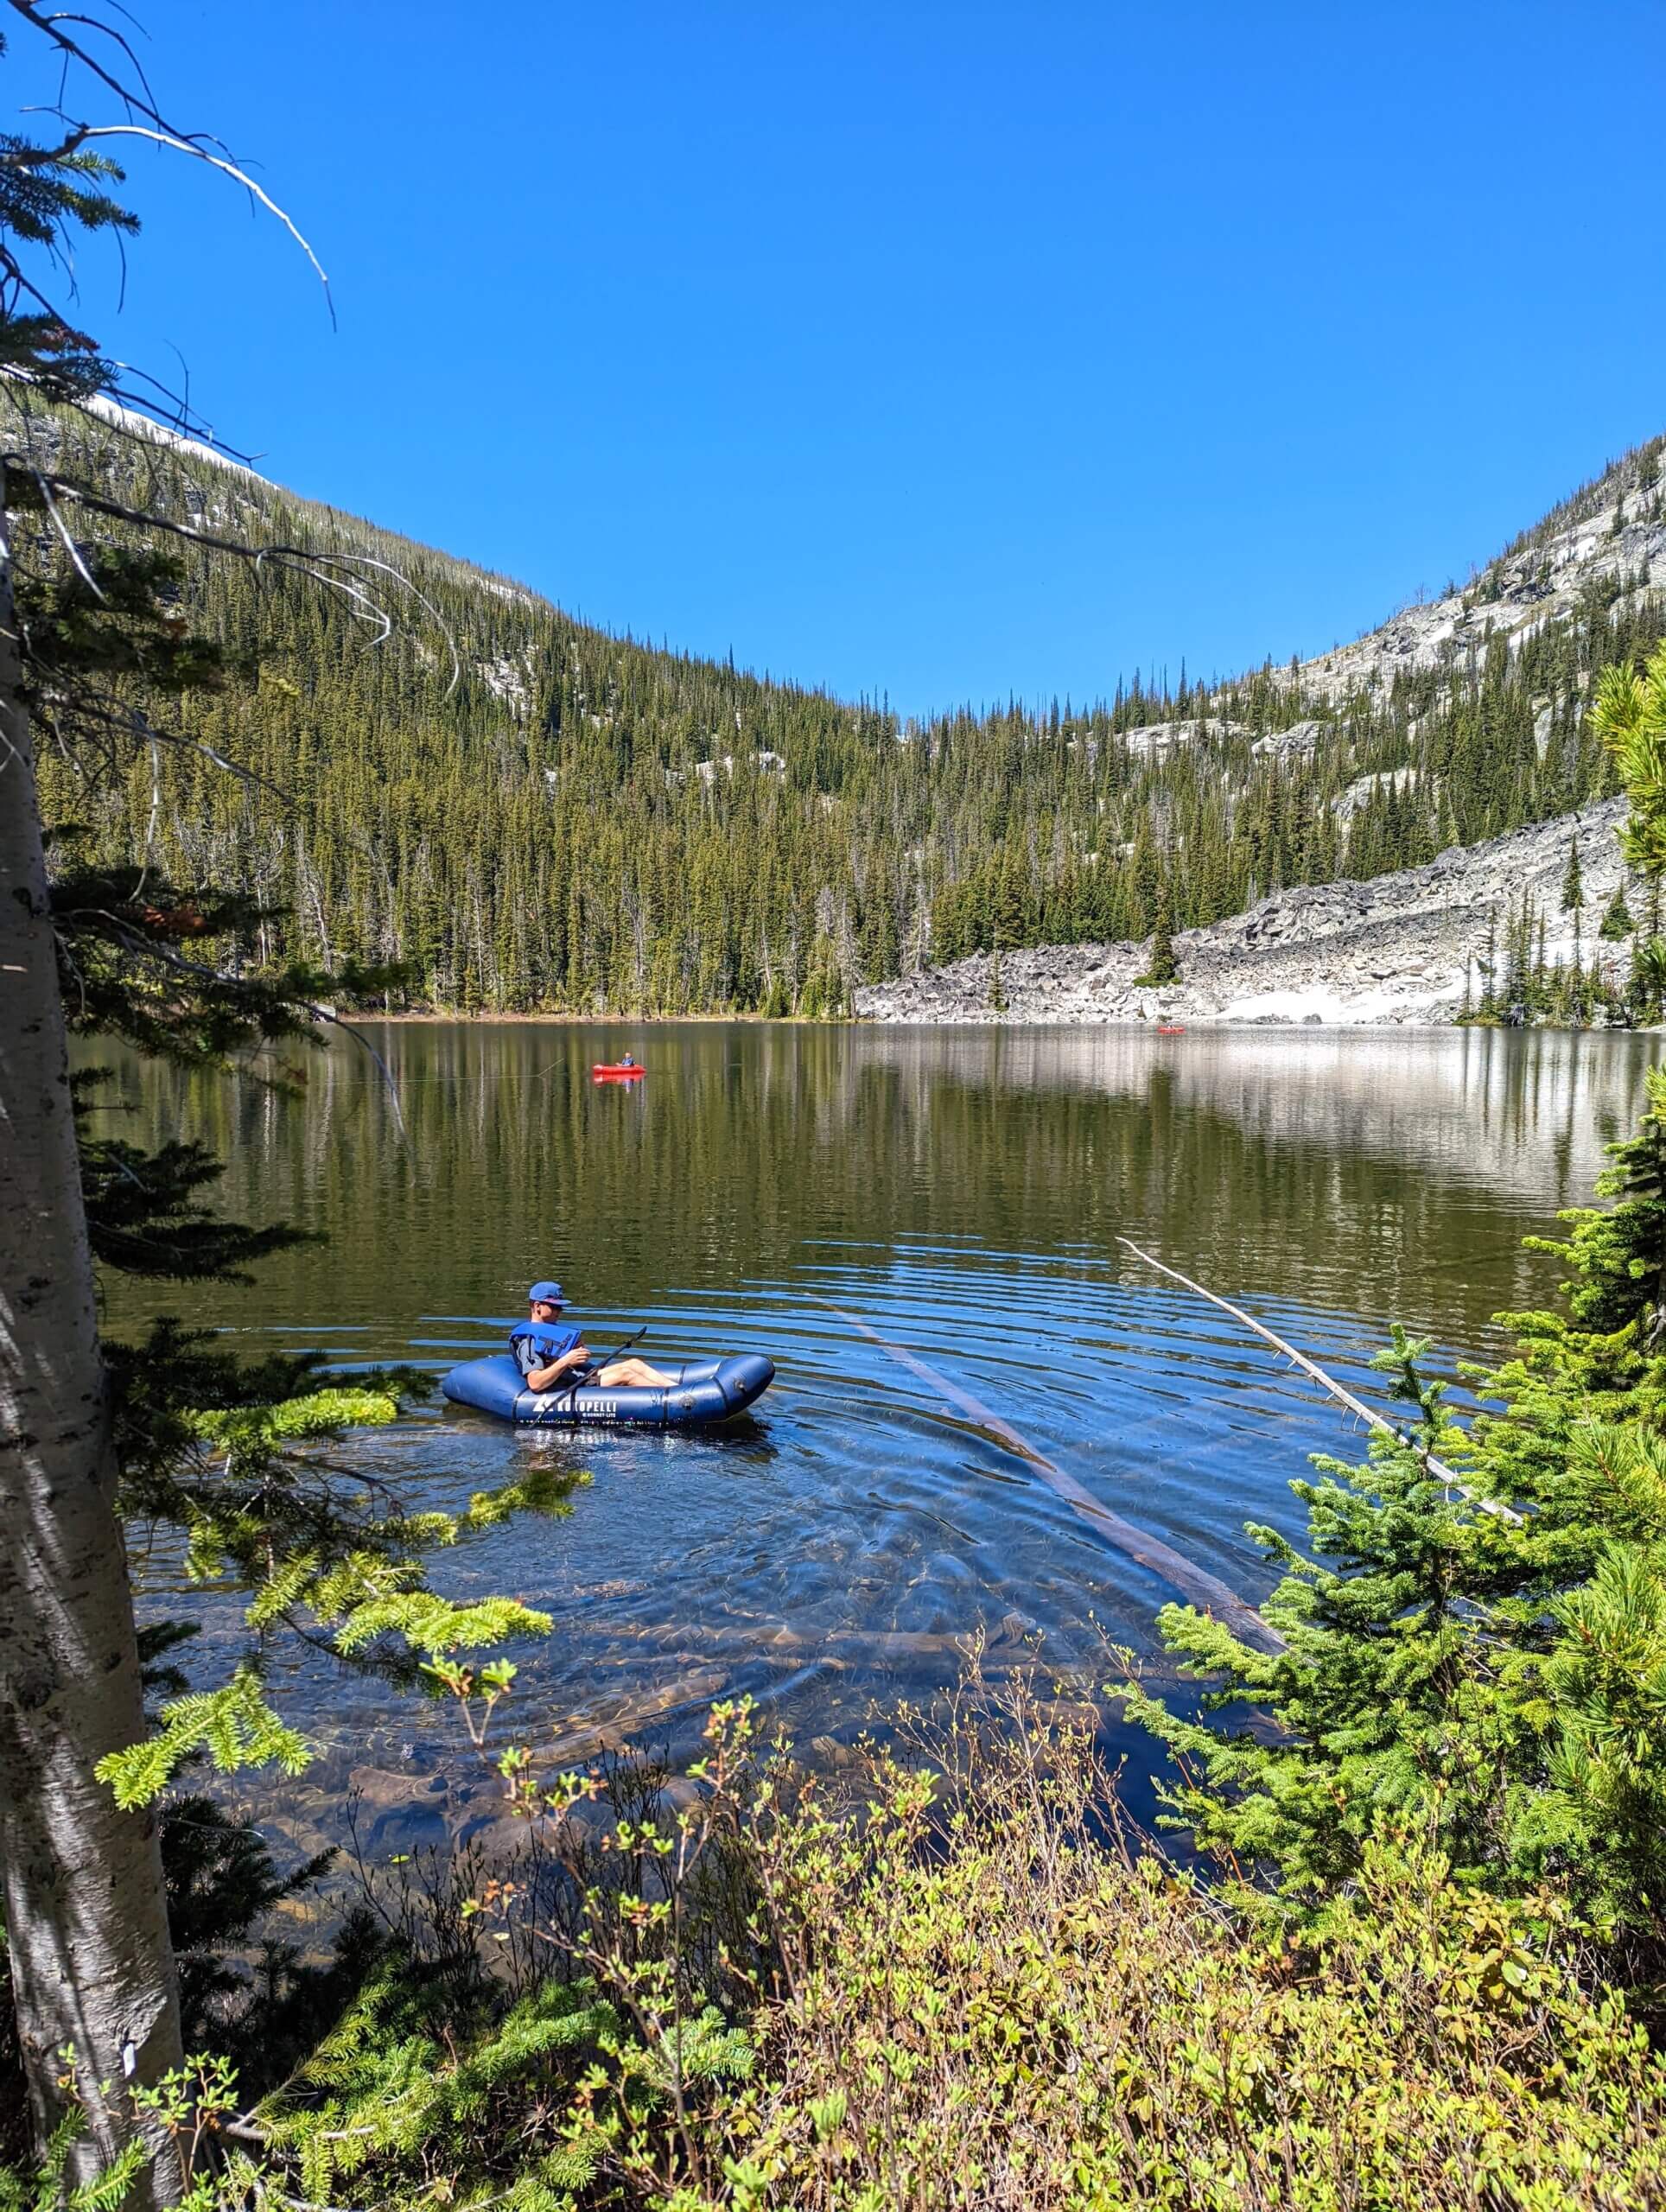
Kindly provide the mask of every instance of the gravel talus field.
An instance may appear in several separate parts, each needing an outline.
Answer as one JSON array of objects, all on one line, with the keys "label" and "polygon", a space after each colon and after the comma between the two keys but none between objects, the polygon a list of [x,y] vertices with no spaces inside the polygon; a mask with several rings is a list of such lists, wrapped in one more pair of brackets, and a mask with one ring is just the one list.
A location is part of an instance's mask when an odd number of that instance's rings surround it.
[{"label": "gravel talus field", "polygon": [[857,991],[856,1011],[867,1020],[906,1022],[1226,1023],[1447,1024],[1459,1012],[1467,981],[1479,995],[1478,963],[1525,898],[1545,918],[1547,954],[1567,960],[1574,951],[1574,918],[1559,907],[1571,842],[1579,838],[1585,898],[1578,942],[1587,964],[1595,953],[1618,976],[1625,971],[1627,947],[1597,943],[1597,924],[1624,872],[1615,834],[1625,803],[1612,799],[1474,847],[1451,849],[1427,866],[1373,879],[1298,888],[1269,896],[1247,912],[1175,937],[1183,981],[1161,990],[1135,985],[1148,957],[1148,942],[1030,948],[1000,956],[1000,1009],[993,1002],[992,959],[985,954]]}]

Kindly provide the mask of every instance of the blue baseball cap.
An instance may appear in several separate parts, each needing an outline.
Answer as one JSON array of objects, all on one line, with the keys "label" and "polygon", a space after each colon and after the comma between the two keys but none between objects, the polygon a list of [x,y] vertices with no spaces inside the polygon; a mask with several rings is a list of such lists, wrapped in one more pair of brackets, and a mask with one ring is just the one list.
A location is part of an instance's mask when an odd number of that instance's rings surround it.
[{"label": "blue baseball cap", "polygon": [[559,1282],[544,1280],[531,1284],[527,1295],[529,1304],[549,1302],[561,1305],[565,1303],[562,1287]]}]

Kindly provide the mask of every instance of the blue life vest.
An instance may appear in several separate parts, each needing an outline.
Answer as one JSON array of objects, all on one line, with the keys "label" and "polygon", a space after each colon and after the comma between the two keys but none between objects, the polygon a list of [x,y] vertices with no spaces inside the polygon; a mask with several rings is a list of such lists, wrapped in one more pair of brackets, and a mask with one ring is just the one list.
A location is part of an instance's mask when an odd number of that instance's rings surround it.
[{"label": "blue life vest", "polygon": [[523,1343],[528,1344],[536,1355],[531,1365],[540,1369],[549,1365],[582,1342],[582,1332],[580,1329],[551,1327],[528,1320],[511,1330],[509,1340],[520,1364],[518,1347]]}]

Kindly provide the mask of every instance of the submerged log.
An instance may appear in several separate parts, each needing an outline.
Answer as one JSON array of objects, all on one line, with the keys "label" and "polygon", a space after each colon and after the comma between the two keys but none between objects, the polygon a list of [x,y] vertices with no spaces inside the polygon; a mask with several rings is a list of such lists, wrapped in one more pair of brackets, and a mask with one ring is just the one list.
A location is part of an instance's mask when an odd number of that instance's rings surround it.
[{"label": "submerged log", "polygon": [[859,1318],[830,1306],[828,1309],[922,1379],[1035,1469],[1046,1483],[1103,1540],[1230,1627],[1242,1640],[1262,1649],[1282,1650],[1286,1641],[1238,1593],[1161,1539],[1134,1525],[1101,1503],[1076,1479],[1021,1436],[1012,1425],[904,1347],[890,1343]]}]

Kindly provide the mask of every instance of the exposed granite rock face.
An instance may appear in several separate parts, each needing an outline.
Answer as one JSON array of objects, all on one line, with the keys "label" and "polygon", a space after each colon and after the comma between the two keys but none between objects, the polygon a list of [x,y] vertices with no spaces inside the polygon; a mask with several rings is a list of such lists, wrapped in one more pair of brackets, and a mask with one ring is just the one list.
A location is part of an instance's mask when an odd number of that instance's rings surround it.
[{"label": "exposed granite rock face", "polygon": [[1490,637],[1506,637],[1513,649],[1548,620],[1574,613],[1594,588],[1617,604],[1656,599],[1666,575],[1666,504],[1660,501],[1658,476],[1642,480],[1644,464],[1636,458],[1616,466],[1471,582],[1433,601],[1406,607],[1362,639],[1302,664],[1298,677],[1305,692],[1341,701],[1351,692],[1388,685],[1397,672],[1463,666],[1468,653],[1484,652]]},{"label": "exposed granite rock face", "polygon": [[1364,881],[1304,887],[1271,895],[1247,912],[1175,938],[1183,982],[1161,989],[1135,987],[1148,955],[1148,942],[1033,948],[1002,956],[1000,981],[1004,1012],[991,1006],[992,959],[982,955],[855,992],[856,1012],[871,1020],[935,1022],[1446,1024],[1459,1011],[1468,976],[1479,995],[1476,963],[1525,896],[1545,918],[1547,953],[1567,959],[1574,950],[1574,917],[1561,913],[1559,899],[1572,841],[1579,837],[1585,898],[1579,933],[1584,959],[1599,955],[1618,978],[1628,963],[1625,947],[1598,944],[1597,925],[1624,871],[1615,835],[1625,803],[1616,798],[1475,847],[1449,850],[1428,866]]},{"label": "exposed granite rock face", "polygon": [[[1339,710],[1351,696],[1387,690],[1397,675],[1436,671],[1458,676],[1497,638],[1513,652],[1549,621],[1599,606],[1634,607],[1659,601],[1666,575],[1666,477],[1657,449],[1644,447],[1607,469],[1464,585],[1432,600],[1406,606],[1351,643],[1269,672],[1280,685],[1299,684],[1306,698]],[[1160,759],[1197,743],[1200,737],[1241,736],[1247,725],[1211,715],[1141,725],[1125,733],[1122,741],[1134,755]],[[1254,741],[1255,755],[1295,757],[1311,752],[1324,722],[1308,718]],[[1535,736],[1542,754],[1551,723],[1548,701],[1541,709]]]}]

